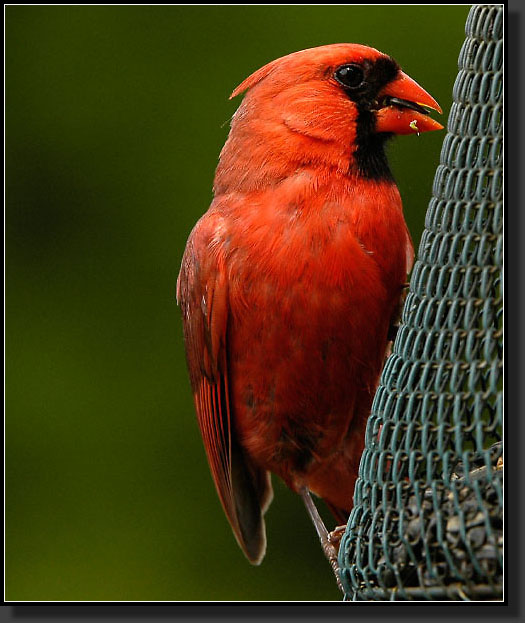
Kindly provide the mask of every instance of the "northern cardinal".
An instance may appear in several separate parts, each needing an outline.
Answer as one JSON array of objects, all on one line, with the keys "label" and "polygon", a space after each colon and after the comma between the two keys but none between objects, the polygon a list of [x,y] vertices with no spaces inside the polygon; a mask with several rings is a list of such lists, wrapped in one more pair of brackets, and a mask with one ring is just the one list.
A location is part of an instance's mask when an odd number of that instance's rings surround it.
[{"label": "northern cardinal", "polygon": [[348,518],[364,440],[365,425],[387,348],[389,326],[397,313],[414,253],[399,194],[385,156],[385,141],[394,134],[414,134],[443,128],[428,116],[427,108],[442,112],[437,102],[387,55],[362,44],[334,44],[296,52],[263,66],[234,90],[232,97],[247,92],[236,113],[216,171],[213,203],[189,235],[177,284],[177,299],[182,311],[186,353],[198,420],[217,492],[240,547],[252,563],[259,564],[266,550],[264,515],[272,499],[271,472],[279,476],[296,493],[312,492],[324,499],[340,522]]}]

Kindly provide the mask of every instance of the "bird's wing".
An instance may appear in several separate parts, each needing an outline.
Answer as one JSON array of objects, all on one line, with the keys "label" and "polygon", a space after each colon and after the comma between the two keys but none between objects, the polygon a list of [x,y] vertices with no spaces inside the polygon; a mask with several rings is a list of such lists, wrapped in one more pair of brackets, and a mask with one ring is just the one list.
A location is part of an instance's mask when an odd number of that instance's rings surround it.
[{"label": "bird's wing", "polygon": [[181,308],[187,359],[198,420],[214,482],[223,507],[237,540],[249,560],[256,565],[261,561],[265,553],[266,541],[263,515],[271,499],[272,493],[269,473],[254,467],[245,455],[235,437],[232,418],[233,410],[230,398],[230,386],[228,364],[228,326],[229,312],[227,272],[217,239],[218,224],[212,216],[201,220],[191,234],[183,257],[181,269],[177,283],[177,300]]}]

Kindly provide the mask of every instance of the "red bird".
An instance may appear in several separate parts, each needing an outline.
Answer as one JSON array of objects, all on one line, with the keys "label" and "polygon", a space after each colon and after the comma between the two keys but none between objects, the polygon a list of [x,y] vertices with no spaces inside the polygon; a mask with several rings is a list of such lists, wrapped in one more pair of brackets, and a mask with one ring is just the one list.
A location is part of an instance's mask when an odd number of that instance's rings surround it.
[{"label": "red bird", "polygon": [[365,425],[387,348],[389,326],[398,313],[406,277],[411,268],[413,248],[403,214],[401,199],[385,157],[385,141],[394,134],[412,134],[443,128],[428,116],[426,108],[441,111],[436,101],[403,71],[391,57],[363,44],[334,44],[297,52],[271,62],[254,73],[233,92],[232,97],[247,92],[233,119],[215,176],[213,202],[189,236],[177,285],[177,299],[182,311],[186,354],[199,424],[216,488],[239,545],[252,563],[259,564],[266,550],[264,515],[272,498],[271,473],[277,474],[294,491],[301,494],[310,491],[323,498],[340,522],[348,518],[364,440]]}]

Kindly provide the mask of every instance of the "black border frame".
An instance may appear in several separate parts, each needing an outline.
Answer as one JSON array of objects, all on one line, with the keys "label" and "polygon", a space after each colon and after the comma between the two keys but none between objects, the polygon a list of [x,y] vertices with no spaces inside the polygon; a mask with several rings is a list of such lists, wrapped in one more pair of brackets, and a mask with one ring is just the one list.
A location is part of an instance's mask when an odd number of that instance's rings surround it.
[{"label": "black border frame", "polygon": [[[213,618],[244,619],[263,619],[298,618],[323,620],[329,617],[351,617],[353,623],[365,620],[369,623],[400,618],[417,619],[423,617],[433,620],[475,618],[485,620],[524,621],[524,586],[521,564],[525,558],[523,531],[524,504],[521,448],[525,446],[523,435],[525,429],[521,422],[525,383],[521,382],[521,355],[525,350],[522,313],[525,308],[524,256],[519,244],[525,240],[524,219],[521,212],[524,178],[521,156],[524,136],[522,119],[524,86],[522,78],[524,46],[521,40],[523,25],[523,3],[519,0],[509,0],[505,5],[505,127],[504,137],[505,173],[505,257],[505,320],[507,340],[505,346],[505,422],[512,425],[512,435],[505,435],[507,446],[505,490],[508,510],[505,514],[505,598],[504,602],[462,603],[434,602],[411,604],[400,602],[174,602],[77,602],[3,602],[4,607],[0,612],[0,620],[15,620],[49,619],[61,621],[95,619],[102,622],[114,619],[146,620],[168,618],[196,621]],[[373,612],[364,611],[373,606]]]}]

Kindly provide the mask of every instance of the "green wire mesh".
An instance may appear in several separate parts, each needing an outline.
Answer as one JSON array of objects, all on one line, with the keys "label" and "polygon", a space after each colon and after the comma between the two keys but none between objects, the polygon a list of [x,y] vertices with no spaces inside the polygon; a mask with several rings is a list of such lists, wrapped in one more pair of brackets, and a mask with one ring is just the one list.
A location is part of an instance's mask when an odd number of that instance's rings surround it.
[{"label": "green wire mesh", "polygon": [[502,436],[502,111],[503,6],[478,5],[471,8],[466,25],[466,39],[459,54],[459,72],[453,89],[453,103],[419,250],[392,355],[387,360],[368,421],[365,446],[354,494],[354,506],[340,547],[339,562],[346,600],[502,600],[503,477]]}]

